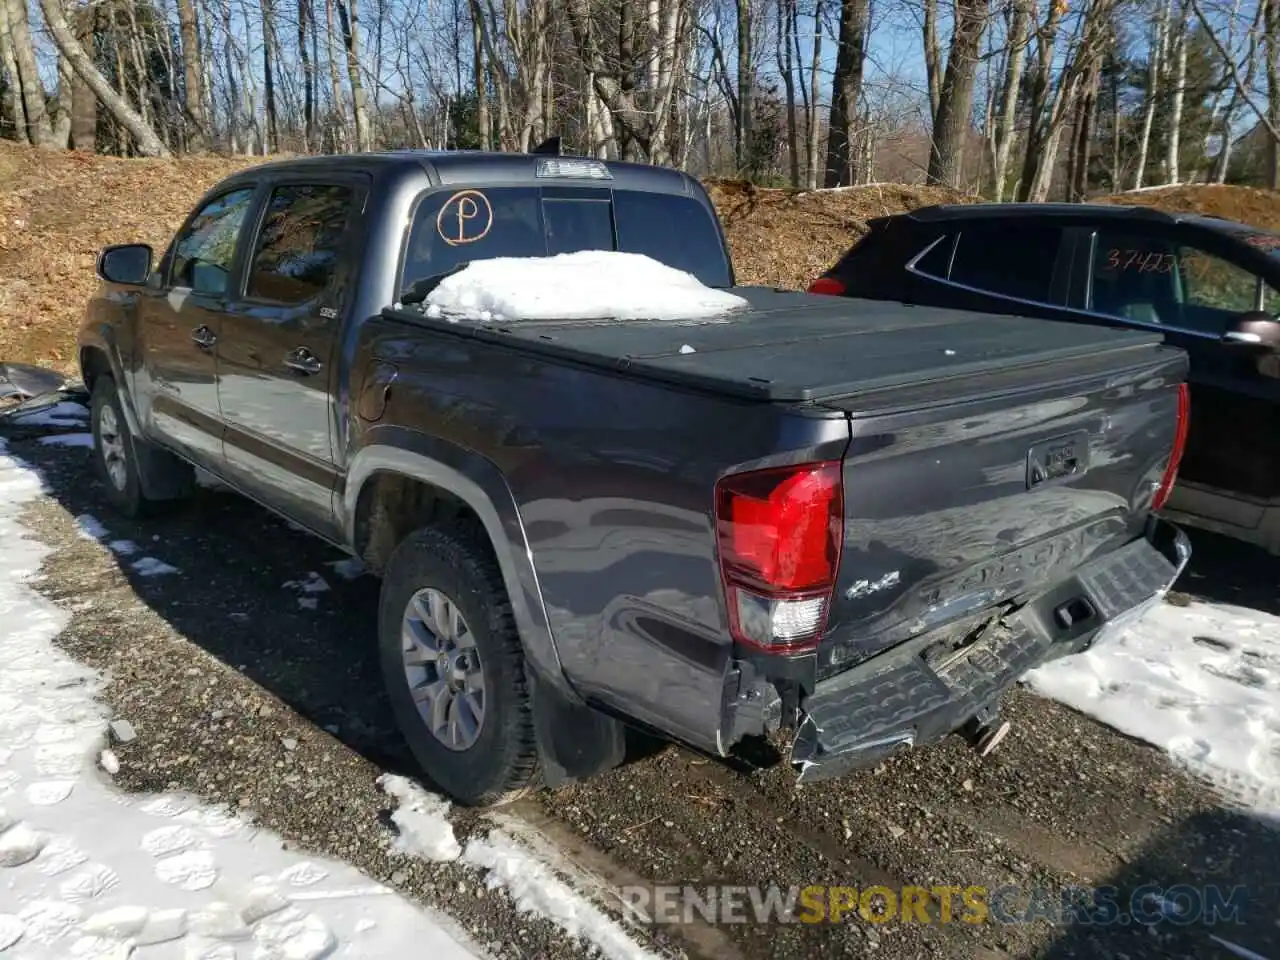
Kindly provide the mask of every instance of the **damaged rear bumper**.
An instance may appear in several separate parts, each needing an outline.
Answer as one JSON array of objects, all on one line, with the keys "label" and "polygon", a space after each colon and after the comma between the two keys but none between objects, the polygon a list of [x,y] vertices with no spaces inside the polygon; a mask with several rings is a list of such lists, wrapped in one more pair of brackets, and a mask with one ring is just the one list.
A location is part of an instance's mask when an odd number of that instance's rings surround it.
[{"label": "damaged rear bumper", "polygon": [[791,751],[791,761],[801,783],[828,779],[867,766],[904,749],[937,741],[993,708],[1003,693],[1030,669],[1056,657],[1083,650],[1110,633],[1124,628],[1162,598],[1184,569],[1191,553],[1188,537],[1175,526],[1153,516],[1145,536],[1076,570],[1072,576],[1005,616],[981,624],[975,639],[960,648],[940,650],[938,633],[924,634],[824,682],[801,703],[801,714]]}]

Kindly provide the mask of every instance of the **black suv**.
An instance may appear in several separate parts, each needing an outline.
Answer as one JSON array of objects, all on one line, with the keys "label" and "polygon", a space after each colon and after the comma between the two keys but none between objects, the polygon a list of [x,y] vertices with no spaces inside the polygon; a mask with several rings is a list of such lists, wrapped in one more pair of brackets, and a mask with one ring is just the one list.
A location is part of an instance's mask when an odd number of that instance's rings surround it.
[{"label": "black suv", "polygon": [[1280,234],[1210,216],[1173,214],[1144,207],[1097,204],[978,204],[933,206],[870,221],[870,231],[809,287],[812,292],[1161,331],[1169,342],[1190,354],[1191,416],[1188,446],[1171,507],[1208,526],[1280,551],[1280,275]]}]

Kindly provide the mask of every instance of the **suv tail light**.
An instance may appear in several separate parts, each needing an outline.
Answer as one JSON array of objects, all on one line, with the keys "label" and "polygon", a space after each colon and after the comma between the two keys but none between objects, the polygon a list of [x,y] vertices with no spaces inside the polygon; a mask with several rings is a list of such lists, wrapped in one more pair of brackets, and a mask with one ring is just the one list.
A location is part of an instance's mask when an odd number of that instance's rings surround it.
[{"label": "suv tail light", "polygon": [[717,483],[715,492],[718,553],[726,594],[730,631],[737,642],[766,651],[788,653],[815,648],[825,629],[843,541],[843,497],[841,463],[837,459],[725,476]]},{"label": "suv tail light", "polygon": [[814,280],[808,287],[806,292],[817,294],[840,296],[847,293],[847,286],[837,278],[828,276],[823,276]]},{"label": "suv tail light", "polygon": [[1185,449],[1189,423],[1189,389],[1187,383],[1183,382],[1178,385],[1177,406],[1177,416],[1174,440],[1169,460],[1159,485],[1152,499],[1151,510],[1159,510],[1164,506],[1171,494]]}]

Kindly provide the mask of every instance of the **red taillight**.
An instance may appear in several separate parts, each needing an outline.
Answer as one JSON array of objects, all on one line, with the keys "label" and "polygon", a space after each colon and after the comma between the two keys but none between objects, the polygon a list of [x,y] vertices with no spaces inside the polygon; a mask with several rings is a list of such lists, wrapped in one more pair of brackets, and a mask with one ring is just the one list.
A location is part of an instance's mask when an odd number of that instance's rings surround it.
[{"label": "red taillight", "polygon": [[1189,388],[1185,382],[1179,384],[1177,399],[1177,415],[1174,440],[1169,460],[1159,485],[1152,499],[1152,510],[1159,510],[1164,506],[1171,494],[1185,449],[1189,423]]},{"label": "red taillight", "polygon": [[731,632],[738,642],[764,649],[788,652],[814,647],[824,630],[843,537],[843,504],[841,462],[825,461],[727,476],[716,486],[716,518],[720,565],[725,584]]},{"label": "red taillight", "polygon": [[807,288],[808,293],[841,296],[847,294],[847,286],[841,281],[831,276],[823,276],[814,280]]}]

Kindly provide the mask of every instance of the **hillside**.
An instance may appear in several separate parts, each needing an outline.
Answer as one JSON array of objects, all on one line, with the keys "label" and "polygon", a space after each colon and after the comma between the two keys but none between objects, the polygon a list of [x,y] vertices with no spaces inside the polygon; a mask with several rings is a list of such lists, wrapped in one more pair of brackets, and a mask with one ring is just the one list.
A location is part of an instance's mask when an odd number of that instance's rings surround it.
[{"label": "hillside", "polygon": [[[162,248],[198,196],[223,176],[256,162],[258,158],[190,158],[159,160],[129,160],[64,152],[45,152],[0,142],[0,360],[21,360],[74,371],[74,334],[86,301],[95,288],[94,263],[98,249],[110,243],[145,241]],[[810,192],[760,188],[738,181],[711,181],[707,185],[722,221],[740,282],[802,288],[862,233],[869,218],[939,202],[966,202],[970,200],[948,189],[888,184]],[[1280,229],[1280,193],[1249,188],[1185,186],[1135,192],[1108,198],[1109,202],[1149,204],[1173,210],[1195,210]]]}]

